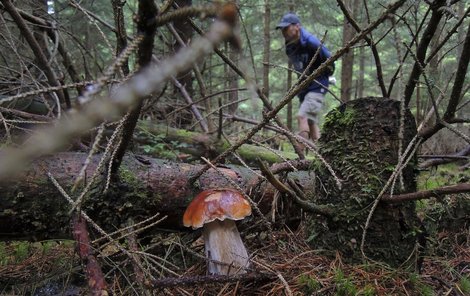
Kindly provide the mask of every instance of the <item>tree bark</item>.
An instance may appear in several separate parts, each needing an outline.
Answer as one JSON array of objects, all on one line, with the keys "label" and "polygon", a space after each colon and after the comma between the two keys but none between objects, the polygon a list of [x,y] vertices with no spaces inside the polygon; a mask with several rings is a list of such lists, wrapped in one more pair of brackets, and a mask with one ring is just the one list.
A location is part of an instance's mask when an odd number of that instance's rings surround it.
[{"label": "tree bark", "polygon": [[[203,165],[182,164],[142,157],[125,157],[119,171],[119,181],[112,184],[107,193],[102,193],[105,180],[99,180],[95,183],[82,206],[82,210],[105,230],[112,231],[125,224],[129,217],[138,222],[158,213],[162,216],[169,215],[167,219],[157,226],[172,229],[183,229],[182,218],[186,207],[195,195],[204,189],[223,187],[233,187],[224,177],[212,169],[204,173],[195,187],[189,184],[189,178],[201,169]],[[48,171],[68,193],[86,158],[86,154],[69,152],[43,158],[32,163],[29,169],[20,176],[11,180],[4,180],[0,186],[0,240],[26,239],[30,240],[70,238],[70,205],[48,178]],[[248,189],[257,177],[252,171],[242,167],[233,166],[220,169],[243,189]],[[274,195],[274,189],[264,183],[250,196],[257,202],[262,198],[262,202],[258,205],[262,212],[267,213],[270,209],[272,199]],[[306,191],[313,189],[313,182],[310,172],[295,173],[292,178]],[[87,169],[86,176],[92,175],[99,161],[99,156],[95,156]]]},{"label": "tree bark", "polygon": [[[151,63],[152,53],[154,46],[154,40],[157,27],[155,24],[151,25],[148,25],[150,20],[159,12],[155,4],[152,0],[139,1],[137,24],[138,33],[144,36],[139,46],[137,57],[138,66],[140,72]],[[132,106],[128,113],[128,115],[123,124],[123,128],[121,134],[121,140],[116,148],[111,170],[113,177],[116,173],[120,165],[126,151],[129,145],[140,115],[143,104],[143,99],[140,99],[135,106]]]},{"label": "tree bark", "polygon": [[[344,102],[351,100],[351,96],[353,88],[352,83],[353,74],[354,54],[354,49],[350,48],[342,57],[341,82],[341,100]],[[343,26],[343,47],[354,37],[355,30],[354,29],[346,17],[344,17]],[[348,0],[350,1],[345,1],[349,7],[347,8],[352,8],[352,6],[356,5],[358,1],[352,0]]]},{"label": "tree bark", "polygon": [[[363,259],[359,247],[366,220],[373,203],[389,178],[398,162],[398,149],[400,108],[398,101],[380,98],[367,98],[347,102],[326,115],[322,136],[319,143],[320,153],[332,166],[343,181],[340,190],[336,185],[335,180],[328,178],[329,172],[325,170],[319,170],[318,176],[322,183],[318,183],[316,205],[334,205],[337,210],[335,217],[312,217],[310,224],[310,243],[316,248],[339,250],[344,256],[345,260],[358,261]],[[396,266],[406,261],[415,248],[416,242],[416,230],[419,224],[415,211],[415,203],[411,202],[395,206],[380,202],[368,227],[365,245],[366,256]],[[403,170],[404,190],[395,189],[394,193],[416,192],[415,171],[416,162],[414,156],[409,165]],[[407,109],[405,120],[404,148],[416,133],[416,125],[411,112]]]},{"label": "tree bark", "polygon": [[264,25],[263,36],[264,34],[263,43],[263,92],[265,96],[269,98],[270,94],[269,81],[270,65],[269,67],[270,59],[270,46],[271,34],[270,36],[271,28],[270,24],[271,20],[271,9],[269,0],[264,0],[264,11],[265,9],[264,18]]}]

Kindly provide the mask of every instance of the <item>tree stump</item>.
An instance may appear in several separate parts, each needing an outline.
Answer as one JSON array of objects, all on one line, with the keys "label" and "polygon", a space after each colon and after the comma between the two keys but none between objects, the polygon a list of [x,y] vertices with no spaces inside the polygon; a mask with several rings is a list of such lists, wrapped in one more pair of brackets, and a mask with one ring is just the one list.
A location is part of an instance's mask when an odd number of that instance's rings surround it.
[{"label": "tree stump", "polygon": [[[333,205],[336,209],[334,217],[328,218],[316,216],[309,219],[309,242],[313,247],[331,250],[339,250],[345,260],[352,262],[357,262],[363,259],[360,249],[363,230],[372,205],[394,170],[398,160],[400,121],[400,102],[390,99],[370,97],[347,102],[327,114],[319,144],[320,153],[332,167],[342,181],[341,190],[337,187],[334,179],[324,166],[319,165],[315,200],[316,204]],[[416,215],[414,202],[392,205],[380,202],[368,227],[364,250],[367,257],[396,266],[406,262],[415,249],[417,235],[420,223]],[[416,158],[414,157],[403,171],[404,188],[400,188],[399,181],[395,183],[394,193],[416,192]],[[416,134],[416,126],[414,118],[410,111],[406,109],[405,114],[403,140],[403,150]]]}]

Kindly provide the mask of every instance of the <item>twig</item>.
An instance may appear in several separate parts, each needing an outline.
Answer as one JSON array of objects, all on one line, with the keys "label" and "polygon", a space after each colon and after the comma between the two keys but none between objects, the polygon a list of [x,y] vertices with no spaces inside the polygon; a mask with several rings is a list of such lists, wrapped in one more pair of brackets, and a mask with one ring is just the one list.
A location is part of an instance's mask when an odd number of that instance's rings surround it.
[{"label": "twig", "polygon": [[470,154],[470,145],[467,145],[465,148],[458,152],[454,154],[450,155],[418,155],[418,157],[423,158],[433,158],[431,159],[426,161],[419,165],[420,168],[426,168],[431,166],[435,166],[446,163],[452,162],[459,159],[470,159],[470,157],[466,156],[466,155]]},{"label": "twig", "polygon": [[[436,8],[440,7],[434,7],[431,17],[428,22],[428,26],[423,33],[416,52],[417,60],[414,64],[410,75],[407,82],[404,93],[404,97],[405,105],[408,106],[420,75],[422,74],[420,69],[422,64],[425,60],[427,50],[432,38],[434,35],[443,16],[443,12]],[[436,1],[436,5],[445,5],[445,1]]]},{"label": "twig", "polygon": [[[331,166],[323,157],[318,151],[314,143],[298,135],[292,134],[292,135],[295,139],[308,147],[309,151],[312,151],[315,155],[315,157],[319,159],[325,166],[333,177],[336,183],[336,185],[340,190],[341,186],[341,181],[337,176],[337,175]],[[289,131],[285,130],[284,132],[286,133],[290,133]]]},{"label": "twig", "polygon": [[[202,130],[206,133],[208,133],[209,129],[208,128],[208,124],[194,104],[192,99],[184,86],[174,77],[171,78],[173,82],[178,88],[188,104],[189,104],[190,108],[191,111],[200,124]],[[187,46],[183,41],[178,33],[172,24],[168,24],[167,26],[175,38],[177,40],[181,47],[185,47]]]},{"label": "twig", "polygon": [[309,212],[324,215],[322,216],[332,217],[333,209],[328,206],[318,206],[312,203],[307,201],[300,198],[299,195],[303,197],[305,196],[303,194],[294,181],[288,178],[287,180],[289,184],[294,191],[290,189],[274,176],[274,175],[267,165],[260,160],[258,162],[261,171],[265,176],[268,181],[280,192],[288,195],[303,209]]},{"label": "twig", "polygon": [[[376,209],[381,199],[385,192],[394,181],[399,172],[404,168],[412,157],[419,146],[422,140],[422,139],[417,136],[415,136],[410,142],[404,152],[402,156],[399,160],[393,172],[386,183],[381,191],[375,199],[369,212],[368,216],[364,225],[360,247],[361,253],[363,257],[369,259],[366,255],[364,251],[365,242],[368,228],[371,220]],[[407,157],[407,159],[403,158]]]},{"label": "twig", "polygon": [[73,0],[69,0],[71,5],[76,8],[80,10],[88,19],[90,22],[97,30],[105,42],[110,51],[114,50],[113,49],[113,47],[110,42],[108,38],[104,32],[102,31],[100,27],[95,20],[96,19],[100,19],[95,15],[93,15],[93,18],[90,14],[89,11],[86,10],[80,5]]},{"label": "twig", "polygon": [[[83,211],[78,212],[81,216],[82,217],[96,229],[99,233],[105,237],[110,241],[112,241],[115,246],[132,260],[133,260],[133,258],[131,254],[120,244],[115,240],[108,234],[98,225]],[[71,205],[73,204],[73,200],[72,199],[66,192],[63,188],[57,181],[50,172],[46,172],[49,179],[61,194]],[[150,273],[149,276],[152,280],[154,278],[153,277]],[[140,262],[135,262],[135,264],[140,265]],[[141,266],[139,267],[143,270],[145,269]]]},{"label": "twig", "polygon": [[[125,227],[118,230],[114,232],[108,234],[109,236],[113,236],[118,233],[125,232],[132,228],[137,228],[137,229],[128,233],[135,233],[140,232],[163,221],[163,220],[167,218],[167,216],[165,216],[161,218],[157,221],[150,223],[150,221],[159,217],[159,213],[156,214],[150,217],[131,226]],[[102,238],[95,239],[92,243],[96,244],[97,243],[107,238],[105,237],[100,237]],[[117,238],[117,240],[119,240],[126,237],[127,233]],[[143,225],[147,223],[149,223],[149,224],[146,226],[141,227],[139,226]]]}]

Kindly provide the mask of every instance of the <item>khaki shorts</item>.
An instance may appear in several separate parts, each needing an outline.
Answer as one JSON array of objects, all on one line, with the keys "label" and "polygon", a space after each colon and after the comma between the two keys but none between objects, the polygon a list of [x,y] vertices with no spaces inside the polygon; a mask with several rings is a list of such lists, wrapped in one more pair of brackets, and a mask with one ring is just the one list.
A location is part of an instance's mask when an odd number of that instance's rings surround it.
[{"label": "khaki shorts", "polygon": [[298,116],[306,117],[307,118],[311,120],[315,123],[317,124],[318,122],[318,115],[321,110],[323,105],[324,95],[325,94],[314,92],[310,92],[305,95],[304,99],[299,108]]}]

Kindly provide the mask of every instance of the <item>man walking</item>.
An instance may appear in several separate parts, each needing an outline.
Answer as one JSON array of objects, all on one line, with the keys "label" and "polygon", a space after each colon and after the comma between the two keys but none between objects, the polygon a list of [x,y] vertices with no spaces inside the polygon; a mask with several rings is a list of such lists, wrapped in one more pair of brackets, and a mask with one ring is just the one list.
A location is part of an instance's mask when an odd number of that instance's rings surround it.
[{"label": "man walking", "polygon": [[[320,49],[316,59],[306,72],[307,76],[319,67],[321,63],[331,56],[327,48],[321,44],[320,40],[301,26],[300,20],[296,14],[292,13],[288,13],[283,16],[276,29],[281,29],[285,41],[286,49],[286,54],[297,72],[303,73],[307,68],[318,49]],[[297,95],[301,101],[297,118],[298,120],[299,135],[307,139],[309,138],[315,142],[320,136],[320,132],[318,124],[318,115],[321,110],[323,104],[324,96],[328,87],[329,80],[328,73],[324,72],[311,84]]]}]

